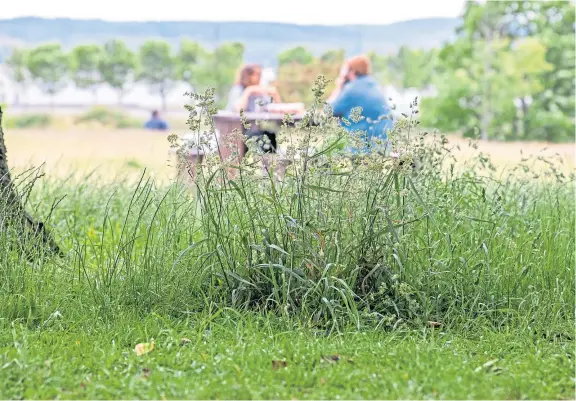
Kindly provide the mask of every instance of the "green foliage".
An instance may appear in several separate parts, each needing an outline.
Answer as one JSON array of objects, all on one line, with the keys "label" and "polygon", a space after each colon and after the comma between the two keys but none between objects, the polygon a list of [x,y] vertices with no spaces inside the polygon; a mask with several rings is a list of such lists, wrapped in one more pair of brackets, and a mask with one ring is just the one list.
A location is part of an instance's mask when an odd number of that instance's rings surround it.
[{"label": "green foliage", "polygon": [[437,67],[438,51],[433,49],[428,51],[417,49],[411,49],[402,45],[397,53],[386,56],[380,56],[372,51],[369,55],[373,65],[373,73],[381,82],[387,85],[393,85],[400,88],[414,88],[423,89],[431,85]]},{"label": "green foliage", "polygon": [[[323,113],[325,81],[321,76],[312,91],[316,96],[309,113],[296,127],[283,127],[278,139],[286,145],[287,172],[276,180],[277,159],[260,154],[252,145],[242,162],[207,151],[205,165],[184,165],[197,173],[190,189],[178,182],[164,187],[145,174],[138,183],[105,181],[94,172],[88,177],[73,174],[65,180],[16,178],[16,186],[26,188],[27,199],[52,228],[65,254],[60,258],[45,254],[34,238],[19,238],[0,229],[0,391],[7,399],[44,398],[384,398],[567,398],[573,395],[575,275],[575,242],[574,175],[565,178],[553,159],[542,160],[543,167],[528,159],[499,172],[481,151],[465,161],[457,160],[447,137],[432,137],[416,127],[417,104],[408,118],[400,119],[390,137],[399,157],[391,159],[373,152],[356,159],[344,152],[328,152],[325,143],[348,133],[330,116]],[[191,109],[189,125],[197,139],[184,146],[210,147],[216,131],[210,122],[216,110],[212,90],[192,96],[199,109]],[[155,350],[142,356],[135,356],[134,345],[155,340]],[[14,242],[36,256],[25,263]],[[0,197],[0,216],[5,207]],[[469,142],[472,153],[478,144]]]},{"label": "green foliage", "polygon": [[[437,49],[425,50],[402,46],[392,54],[385,55],[369,52],[374,74],[381,83],[399,88],[434,89],[439,94],[433,99],[422,99],[422,122],[427,126],[474,136],[478,133],[483,139],[520,140],[573,141],[575,126],[575,9],[572,3],[564,1],[539,2],[522,0],[503,2],[466,2],[462,21],[456,32],[456,40]],[[102,82],[117,90],[119,101],[135,80],[140,80],[161,96],[164,109],[166,94],[177,81],[185,82],[198,94],[214,87],[217,106],[222,107],[244,58],[244,45],[237,42],[225,43],[211,51],[203,48],[200,43],[184,39],[176,56],[166,41],[148,41],[141,46],[136,57],[121,40],[107,42],[102,52],[94,45],[78,46],[71,55],[72,76],[78,87],[92,89]],[[309,90],[310,83],[320,74],[334,80],[345,57],[344,49],[328,50],[316,58],[305,46],[296,46],[278,54],[278,86],[283,101],[313,104],[314,96]],[[45,93],[55,93],[65,85],[66,57],[57,45],[44,45],[32,50],[15,50],[8,61],[10,77],[23,91],[30,77],[43,86]]]},{"label": "green foliage", "polygon": [[217,47],[210,55],[203,66],[207,72],[200,75],[205,79],[201,86],[198,85],[197,93],[202,93],[200,88],[215,88],[215,99],[221,107],[226,103],[227,96],[229,91],[236,79],[236,73],[242,64],[244,55],[244,45],[237,42],[225,43]]},{"label": "green foliage", "polygon": [[26,49],[22,49],[16,48],[12,50],[11,56],[7,59],[5,63],[9,68],[10,79],[14,82],[20,84],[24,84],[29,78],[28,64],[27,59],[29,51]]},{"label": "green foliage", "polygon": [[314,57],[312,53],[302,46],[299,46],[286,50],[278,55],[277,59],[280,66],[293,63],[302,65],[306,65],[310,64],[314,61]]},{"label": "green foliage", "polygon": [[[278,70],[278,78],[277,83],[279,92],[283,101],[288,102],[302,102],[307,105],[312,105],[315,99],[314,93],[310,89],[310,83],[314,81],[320,75],[327,77],[336,77],[344,60],[344,53],[340,50],[334,50],[323,54],[318,58],[314,58],[310,60],[306,57],[298,57],[304,61],[302,62],[295,58],[288,62],[279,65]],[[287,54],[297,54],[301,51],[297,48],[286,51]],[[326,90],[331,91],[334,87],[334,80],[327,85]]]},{"label": "green foliage", "polygon": [[547,2],[512,1],[508,2],[467,2],[462,26],[458,29],[459,37],[454,43],[446,45],[440,52],[440,63],[435,74],[434,82],[439,94],[437,98],[423,104],[427,107],[422,121],[444,130],[452,130],[458,127],[466,135],[471,135],[478,129],[483,139],[565,141],[574,139],[574,5],[568,2]]},{"label": "green foliage", "polygon": [[54,95],[60,91],[65,87],[70,67],[70,62],[67,54],[61,48],[60,44],[48,44],[38,46],[30,51],[26,59],[28,68],[32,79],[37,83],[43,92],[50,95]]},{"label": "green foliage", "polygon": [[344,63],[345,57],[345,52],[342,48],[337,50],[332,50],[324,52],[320,57],[320,60],[325,63],[340,64]]},{"label": "green foliage", "polygon": [[[136,185],[125,182],[107,185],[98,177],[43,183],[30,199],[47,218],[66,255],[64,260],[40,260],[42,268],[23,268],[20,256],[10,245],[17,239],[0,230],[0,314],[10,321],[20,319],[34,326],[47,320],[56,309],[65,315],[80,308],[106,322],[120,312],[138,316],[159,315],[179,319],[209,308],[234,310],[239,313],[266,312],[323,331],[375,328],[386,330],[422,330],[430,320],[441,322],[450,330],[478,324],[487,329],[516,328],[541,332],[553,327],[573,327],[574,274],[567,266],[574,265],[574,194],[570,179],[561,174],[552,158],[539,170],[532,169],[530,160],[498,172],[482,152],[462,163],[456,160],[445,137],[431,138],[408,122],[419,113],[400,121],[390,136],[400,157],[391,159],[372,152],[359,159],[342,152],[326,152],[325,139],[347,134],[332,117],[323,114],[319,99],[310,112],[317,112],[317,126],[285,127],[278,139],[284,138],[289,165],[280,182],[275,179],[276,160],[264,158],[253,146],[241,163],[207,151],[206,164],[198,166],[192,194],[176,184],[164,188],[144,178]],[[216,112],[210,93],[194,96],[201,111],[191,111],[190,122],[198,141],[186,145],[210,146],[213,127],[201,124]],[[46,199],[63,199],[53,211]],[[19,242],[21,246],[36,249],[32,239]],[[319,79],[313,92],[321,93],[325,87]],[[268,160],[266,171],[261,171],[262,162]]]},{"label": "green foliage", "polygon": [[3,123],[6,128],[11,129],[45,128],[52,124],[53,120],[52,116],[45,114],[25,114],[23,115],[11,116],[9,115],[5,117]]},{"label": "green foliage", "polygon": [[8,67],[8,75],[10,80],[15,84],[17,91],[15,101],[17,105],[20,101],[21,92],[25,91],[26,88],[30,82],[30,73],[28,69],[28,64],[27,59],[29,51],[26,49],[22,49],[14,48],[10,56],[5,62]]},{"label": "green foliage", "polygon": [[138,80],[147,83],[153,92],[160,95],[162,102],[162,108],[166,110],[166,93],[174,84],[177,77],[177,64],[170,47],[167,42],[151,40],[144,43],[139,50],[139,67],[137,75]]},{"label": "green foliage", "polygon": [[71,55],[71,67],[72,79],[77,87],[83,89],[91,90],[95,93],[98,86],[103,82],[103,78],[99,70],[99,66],[103,57],[103,51],[101,47],[97,45],[79,45],[72,50]]},{"label": "green foliage", "polygon": [[181,43],[177,59],[177,74],[180,80],[189,84],[190,84],[193,89],[205,90],[206,89],[203,84],[208,81],[210,74],[210,70],[206,66],[210,61],[208,52],[197,42],[184,39]]},{"label": "green foliage", "polygon": [[[57,306],[50,319],[36,324],[4,321],[0,327],[0,392],[5,399],[164,399],[274,399],[278,400],[339,399],[483,399],[492,400],[517,399],[571,399],[573,391],[573,343],[565,338],[552,339],[553,328],[549,338],[520,330],[493,331],[480,328],[441,332],[429,328],[393,334],[371,329],[328,336],[291,321],[214,309],[209,305],[200,313],[189,312],[185,319],[170,319],[156,313],[140,316],[121,311],[114,312],[114,319],[98,319],[83,303],[69,309],[70,300]],[[155,341],[154,351],[140,357],[134,353],[135,344]]]},{"label": "green foliage", "polygon": [[111,40],[104,45],[104,53],[98,67],[99,72],[104,82],[117,91],[120,103],[123,96],[131,81],[134,77],[137,61],[136,56],[128,48],[125,43],[119,40]]},{"label": "green foliage", "polygon": [[78,124],[96,122],[104,126],[122,129],[123,128],[140,128],[143,126],[143,122],[130,116],[129,115],[119,111],[110,109],[102,106],[96,106],[87,112],[75,118],[75,123]]}]

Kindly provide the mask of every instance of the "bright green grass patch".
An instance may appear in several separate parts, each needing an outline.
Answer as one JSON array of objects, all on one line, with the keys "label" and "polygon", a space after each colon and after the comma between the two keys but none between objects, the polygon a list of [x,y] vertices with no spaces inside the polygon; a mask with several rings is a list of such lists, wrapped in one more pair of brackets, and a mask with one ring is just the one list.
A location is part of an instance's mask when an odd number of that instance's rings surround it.
[{"label": "bright green grass patch", "polygon": [[[88,315],[66,328],[65,318],[55,317],[44,330],[28,330],[16,324],[0,333],[0,398],[48,399],[57,397],[67,399],[374,399],[568,399],[574,396],[574,344],[561,337],[552,340],[528,333],[500,333],[480,330],[451,332],[427,329],[396,334],[368,331],[329,336],[285,324],[271,324],[269,320],[231,314],[211,321],[207,320],[168,321],[154,315],[140,321],[123,315],[112,325],[91,321]],[[134,348],[137,343],[153,339],[156,349],[142,356],[136,356]],[[182,337],[192,341],[182,346]]]},{"label": "bright green grass patch", "polygon": [[[406,146],[399,159],[384,158],[374,152],[360,159],[308,149],[313,135],[335,132],[333,127],[321,127],[300,136],[303,142],[286,148],[296,156],[281,181],[262,173],[256,151],[244,160],[239,174],[230,180],[216,155],[201,168],[193,191],[180,185],[162,186],[143,175],[139,185],[75,176],[63,181],[43,180],[31,190],[25,178],[16,179],[29,211],[45,220],[65,254],[60,258],[45,253],[45,248],[12,223],[0,235],[0,389],[2,398],[469,398],[571,398],[574,394],[574,176],[567,177],[552,163],[542,179],[526,162],[501,175],[481,153],[467,164],[456,163],[444,138],[427,146],[424,134]],[[133,347],[153,341],[157,348],[138,358]],[[183,336],[191,340],[181,347]]]}]

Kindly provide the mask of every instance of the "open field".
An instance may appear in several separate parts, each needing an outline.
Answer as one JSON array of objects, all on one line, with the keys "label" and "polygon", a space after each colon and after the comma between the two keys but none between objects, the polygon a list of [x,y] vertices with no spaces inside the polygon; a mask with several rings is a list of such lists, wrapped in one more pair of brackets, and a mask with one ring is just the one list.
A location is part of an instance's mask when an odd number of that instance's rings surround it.
[{"label": "open field", "polygon": [[[168,155],[169,145],[166,133],[153,132],[142,130],[115,130],[103,129],[69,130],[14,129],[5,131],[10,166],[18,170],[45,165],[44,172],[55,177],[64,177],[73,172],[85,172],[98,168],[102,176],[140,176],[143,167],[154,173],[156,179],[161,181],[170,180],[174,175],[173,162]],[[499,142],[480,142],[478,150],[489,154],[496,165],[503,168],[517,164],[522,158],[531,155],[550,157],[558,154],[564,161],[563,170],[567,173],[574,172],[575,162],[575,147],[574,143],[564,144],[550,144],[535,142],[507,143]],[[449,136],[451,146],[460,145],[461,151],[455,150],[456,154],[465,159],[477,152],[468,146],[467,140],[453,136]],[[185,129],[168,131],[180,134],[186,133]]]}]

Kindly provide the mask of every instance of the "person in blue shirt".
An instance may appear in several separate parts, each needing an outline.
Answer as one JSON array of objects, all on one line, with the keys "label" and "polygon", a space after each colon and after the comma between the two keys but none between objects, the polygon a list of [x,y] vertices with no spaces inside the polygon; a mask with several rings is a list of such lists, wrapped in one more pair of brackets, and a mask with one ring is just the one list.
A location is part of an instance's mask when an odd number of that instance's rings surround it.
[{"label": "person in blue shirt", "polygon": [[159,115],[158,111],[154,110],[152,113],[151,119],[145,123],[145,129],[155,130],[159,130],[163,131],[168,129],[168,125],[166,121],[162,120],[159,116]]},{"label": "person in blue shirt", "polygon": [[[371,75],[371,62],[366,56],[357,56],[348,60],[344,65],[336,82],[336,88],[327,101],[332,107],[334,116],[347,119],[351,125],[341,122],[341,125],[349,131],[362,131],[362,136],[365,140],[364,145],[361,149],[351,147],[349,151],[353,153],[366,152],[372,148],[388,153],[388,132],[393,126],[393,121],[391,115],[391,108],[379,84]],[[354,122],[349,118],[352,110],[357,107],[362,107],[362,121]]]}]

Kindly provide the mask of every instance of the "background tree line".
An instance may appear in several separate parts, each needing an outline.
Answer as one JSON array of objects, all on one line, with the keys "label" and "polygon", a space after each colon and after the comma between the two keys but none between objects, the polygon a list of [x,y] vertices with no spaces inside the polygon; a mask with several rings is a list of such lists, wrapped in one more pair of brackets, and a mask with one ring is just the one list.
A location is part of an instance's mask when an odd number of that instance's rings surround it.
[{"label": "background tree line", "polygon": [[23,94],[31,84],[38,86],[44,93],[54,96],[72,82],[79,88],[93,93],[95,103],[97,103],[97,89],[105,84],[117,92],[119,105],[125,95],[135,83],[142,83],[148,86],[151,92],[161,98],[163,109],[166,109],[166,95],[179,82],[184,82],[189,85],[191,90],[202,91],[211,87],[216,89],[216,96],[220,99],[224,99],[236,77],[236,73],[242,62],[244,53],[244,46],[240,43],[225,43],[211,51],[205,49],[197,43],[186,39],[181,42],[180,48],[176,51],[166,42],[159,40],[148,40],[134,53],[122,40],[110,40],[102,46],[94,44],[78,45],[67,54],[59,44],[44,44],[31,49],[15,49],[6,62],[9,68],[10,78],[17,86],[19,92]]},{"label": "background tree line", "polygon": [[[531,1],[481,2],[470,1],[466,5],[461,24],[456,31],[456,40],[437,49],[427,50],[402,47],[392,54],[382,55],[370,52],[374,74],[381,83],[399,88],[434,89],[436,95],[420,99],[421,125],[471,136],[479,134],[483,139],[565,141],[574,139],[575,81],[574,5],[566,1],[535,2]],[[32,49],[16,49],[8,60],[12,79],[23,91],[32,82],[48,94],[55,95],[72,80],[78,88],[93,92],[95,97],[99,86],[106,84],[117,91],[119,101],[135,82],[147,84],[153,94],[159,95],[165,108],[165,96],[177,82],[185,82],[193,90],[202,91],[210,87],[215,88],[217,99],[222,106],[244,58],[244,46],[240,43],[225,43],[211,51],[192,41],[183,40],[177,50],[161,40],[148,40],[134,53],[121,40],[112,40],[101,46],[88,44],[76,47],[68,54],[57,44],[45,44]],[[284,101],[310,103],[313,99],[310,85],[319,74],[335,78],[345,57],[344,50],[336,49],[316,56],[304,46],[298,46],[278,54],[278,87]]]}]

